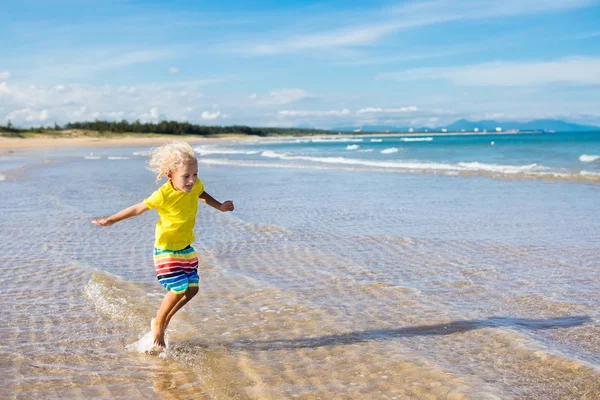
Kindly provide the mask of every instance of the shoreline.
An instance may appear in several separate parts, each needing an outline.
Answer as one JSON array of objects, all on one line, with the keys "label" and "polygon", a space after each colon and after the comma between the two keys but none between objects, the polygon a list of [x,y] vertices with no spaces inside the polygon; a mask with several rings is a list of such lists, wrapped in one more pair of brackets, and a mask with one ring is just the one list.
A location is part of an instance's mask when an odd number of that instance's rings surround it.
[{"label": "shoreline", "polygon": [[125,135],[121,136],[104,137],[90,136],[59,137],[47,136],[23,138],[0,137],[0,156],[12,153],[21,152],[35,152],[50,148],[67,147],[88,147],[92,148],[101,147],[110,147],[144,145],[158,145],[176,140],[183,140],[191,143],[216,142],[230,140],[240,140],[251,138],[245,135],[232,135],[228,137],[185,136],[185,140],[182,136],[166,135],[142,136],[134,136]]},{"label": "shoreline", "polygon": [[406,137],[465,136],[469,135],[488,136],[523,134],[539,134],[543,132],[491,132],[481,133],[469,132],[395,133],[367,133],[343,132],[345,133],[302,136],[293,136],[287,135],[263,137],[243,134],[211,137],[190,135],[161,135],[143,136],[131,135],[97,136],[86,134],[71,136],[61,136],[41,135],[37,137],[28,137],[24,138],[0,136],[0,155],[17,152],[32,151],[39,149],[59,147],[109,147],[127,145],[156,145],[176,140],[183,140],[191,143],[214,142],[237,140],[282,140],[316,138],[357,137]]}]

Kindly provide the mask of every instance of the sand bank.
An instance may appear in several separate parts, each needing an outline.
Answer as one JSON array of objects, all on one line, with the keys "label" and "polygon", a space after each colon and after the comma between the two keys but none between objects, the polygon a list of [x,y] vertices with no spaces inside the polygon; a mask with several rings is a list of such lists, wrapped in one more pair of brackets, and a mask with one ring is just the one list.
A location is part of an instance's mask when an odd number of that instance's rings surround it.
[{"label": "sand bank", "polygon": [[18,138],[0,137],[0,155],[12,152],[33,152],[45,149],[51,147],[97,147],[132,146],[157,145],[177,140],[184,140],[191,143],[207,142],[205,143],[216,142],[226,140],[237,140],[254,138],[253,136],[241,135],[229,135],[226,137],[208,137],[188,135],[184,136],[174,135],[130,136],[97,137],[95,136],[58,136],[60,137],[40,135],[39,137]]}]

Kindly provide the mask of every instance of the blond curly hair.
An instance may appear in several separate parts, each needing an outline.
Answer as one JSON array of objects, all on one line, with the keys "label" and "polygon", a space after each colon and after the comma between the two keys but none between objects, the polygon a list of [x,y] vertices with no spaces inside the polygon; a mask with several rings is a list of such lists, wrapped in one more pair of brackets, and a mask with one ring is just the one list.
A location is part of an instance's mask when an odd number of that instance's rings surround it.
[{"label": "blond curly hair", "polygon": [[151,171],[157,174],[156,182],[159,182],[162,177],[167,175],[168,172],[172,172],[180,166],[187,162],[193,162],[197,161],[195,153],[189,144],[185,142],[173,142],[154,148],[151,153],[151,158],[149,161],[149,167]]}]

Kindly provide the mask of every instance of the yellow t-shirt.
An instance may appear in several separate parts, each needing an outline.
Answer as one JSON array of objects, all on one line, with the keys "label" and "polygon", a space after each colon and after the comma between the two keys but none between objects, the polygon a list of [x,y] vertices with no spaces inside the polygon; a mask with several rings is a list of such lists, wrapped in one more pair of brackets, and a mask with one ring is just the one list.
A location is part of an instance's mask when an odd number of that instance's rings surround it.
[{"label": "yellow t-shirt", "polygon": [[170,181],[168,181],[151,195],[142,201],[151,209],[156,208],[160,218],[156,225],[155,236],[155,247],[160,249],[179,250],[183,249],[192,244],[195,238],[193,232],[197,212],[199,197],[204,191],[204,185],[200,179],[197,179],[190,192],[186,192],[175,190]]}]

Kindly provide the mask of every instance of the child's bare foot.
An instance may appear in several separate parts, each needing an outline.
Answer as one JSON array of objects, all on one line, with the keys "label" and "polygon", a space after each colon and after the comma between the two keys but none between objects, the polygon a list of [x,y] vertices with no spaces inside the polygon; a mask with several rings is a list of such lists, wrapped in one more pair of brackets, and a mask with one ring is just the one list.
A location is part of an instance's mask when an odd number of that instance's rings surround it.
[{"label": "child's bare foot", "polygon": [[165,348],[166,346],[164,340],[164,330],[161,325],[157,323],[156,318],[151,319],[151,329],[153,337],[153,341],[154,345],[158,347]]}]

